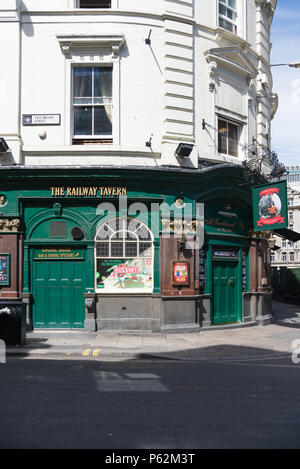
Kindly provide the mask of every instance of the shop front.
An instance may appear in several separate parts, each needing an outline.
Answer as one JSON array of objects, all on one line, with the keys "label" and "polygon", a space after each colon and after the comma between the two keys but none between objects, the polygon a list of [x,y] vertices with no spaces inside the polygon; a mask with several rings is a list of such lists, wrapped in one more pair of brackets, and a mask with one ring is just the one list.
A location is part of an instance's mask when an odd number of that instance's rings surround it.
[{"label": "shop front", "polygon": [[[62,170],[64,168],[0,168],[0,177],[2,202],[0,224],[0,239],[1,255],[9,256],[10,281],[0,285],[0,302],[19,301],[26,305],[28,329],[132,330],[146,330],[154,332],[196,332],[203,328],[250,323],[270,320],[269,301],[271,291],[268,282],[268,263],[264,240],[252,234],[251,192],[243,182],[242,172],[237,166],[222,165],[201,171],[150,169],[140,168],[130,169],[88,168]],[[203,227],[203,242],[191,244],[195,240]],[[197,204],[204,204],[204,213],[199,215]]]}]

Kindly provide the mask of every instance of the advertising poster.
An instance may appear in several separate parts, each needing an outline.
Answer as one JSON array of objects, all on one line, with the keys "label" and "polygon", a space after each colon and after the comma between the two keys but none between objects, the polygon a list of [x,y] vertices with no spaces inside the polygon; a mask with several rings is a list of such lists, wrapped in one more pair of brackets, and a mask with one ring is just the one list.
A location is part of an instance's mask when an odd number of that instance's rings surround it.
[{"label": "advertising poster", "polygon": [[288,228],[288,218],[287,195],[287,188],[286,181],[277,182],[277,183],[259,186],[252,188],[253,210],[253,227],[254,231],[264,231]]},{"label": "advertising poster", "polygon": [[173,285],[178,286],[188,286],[190,283],[189,266],[189,262],[183,261],[184,262],[176,261],[172,261],[172,275]]},{"label": "advertising poster", "polygon": [[0,254],[0,285],[5,286],[9,286],[10,284],[10,255],[8,254]]},{"label": "advertising poster", "polygon": [[97,270],[96,274],[97,284],[97,289],[100,289],[104,292],[112,292],[117,290],[122,291],[142,290],[152,292],[153,290],[153,267],[152,258],[116,259],[109,258],[111,259],[97,259]]}]

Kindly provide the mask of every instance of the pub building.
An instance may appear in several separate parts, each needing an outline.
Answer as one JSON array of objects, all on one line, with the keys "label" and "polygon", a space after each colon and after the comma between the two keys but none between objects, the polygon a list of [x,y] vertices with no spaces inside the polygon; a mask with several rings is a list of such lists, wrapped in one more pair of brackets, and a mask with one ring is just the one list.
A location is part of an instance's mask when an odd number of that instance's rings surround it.
[{"label": "pub building", "polygon": [[[271,155],[271,122],[277,110],[278,98],[274,92],[270,63],[270,33],[277,0],[217,0],[203,1],[153,0],[149,2],[117,0],[6,0],[0,3],[0,38],[2,49],[0,136],[0,311],[10,306],[26,309],[27,329],[139,330],[157,332],[195,332],[208,328],[271,323],[270,255],[266,231],[257,232],[253,224],[251,184],[245,179],[244,162],[251,168],[260,154]],[[269,164],[262,164],[263,172],[271,171]]]},{"label": "pub building", "polygon": [[[1,281],[1,305],[21,302],[26,305],[27,326],[31,329],[47,328],[98,330],[140,330],[172,332],[195,331],[220,325],[254,323],[266,324],[270,322],[271,296],[267,243],[264,234],[253,234],[251,191],[245,183],[241,167],[229,165],[217,165],[200,170],[172,169],[174,170],[136,168],[132,169],[98,168],[82,168],[77,170],[4,167],[0,168],[1,205],[1,270],[7,272],[6,284]],[[188,237],[194,236],[198,225],[203,227],[204,221],[204,242],[197,249],[189,248]],[[204,203],[204,219],[196,213],[196,203]],[[146,209],[139,213],[141,201]],[[183,213],[185,206],[189,207],[187,216]],[[171,207],[169,214],[165,207]]]}]

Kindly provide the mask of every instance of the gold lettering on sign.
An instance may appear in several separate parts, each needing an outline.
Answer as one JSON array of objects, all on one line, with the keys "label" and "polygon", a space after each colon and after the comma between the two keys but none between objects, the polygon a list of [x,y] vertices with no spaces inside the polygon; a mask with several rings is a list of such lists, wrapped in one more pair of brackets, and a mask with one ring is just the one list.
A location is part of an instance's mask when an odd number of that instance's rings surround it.
[{"label": "gold lettering on sign", "polygon": [[92,186],[94,187],[67,187],[66,189],[63,187],[50,187],[52,197],[94,197],[101,196],[116,197],[127,196],[127,187],[108,187],[102,186],[98,187]]}]

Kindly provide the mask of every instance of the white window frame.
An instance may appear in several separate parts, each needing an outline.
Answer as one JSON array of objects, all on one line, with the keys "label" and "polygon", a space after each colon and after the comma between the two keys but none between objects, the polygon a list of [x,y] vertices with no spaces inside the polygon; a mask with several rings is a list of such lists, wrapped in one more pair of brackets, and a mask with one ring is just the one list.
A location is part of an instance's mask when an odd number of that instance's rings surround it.
[{"label": "white window frame", "polygon": [[[226,157],[239,158],[240,155],[239,146],[242,129],[241,124],[239,124],[239,123],[222,116],[223,115],[217,115],[217,152],[218,154]],[[233,125],[238,128],[237,129],[237,155],[233,155],[228,153],[228,146],[229,148],[228,141],[228,124]],[[221,120],[225,122],[226,122],[227,126],[226,125],[227,130],[226,137],[226,141],[227,153],[220,152],[219,149],[219,121]]]},{"label": "white window frame", "polygon": [[[95,289],[96,293],[105,294],[134,294],[138,293],[142,294],[149,293],[153,293],[154,289],[154,238],[153,234],[147,225],[138,219],[127,217],[122,217],[113,218],[101,224],[97,231],[95,238],[95,247],[94,251],[95,265]],[[151,268],[152,284],[151,288],[138,288],[120,289],[122,288],[105,289],[97,288],[97,260],[100,259],[141,259],[145,260],[150,258],[150,256],[140,256],[139,245],[141,243],[151,244]],[[108,227],[111,232],[108,232],[108,239],[102,241],[98,239],[98,234],[104,226],[116,221],[117,220],[128,220],[137,221],[140,225],[135,232],[128,230],[114,230],[110,227]],[[117,233],[125,233],[128,232],[138,240],[136,241],[130,240],[126,241],[124,235],[123,244],[123,256],[111,256],[111,247],[112,243],[120,243],[120,240],[112,240],[111,238]],[[125,256],[125,242],[132,243],[136,242],[138,255],[136,256]],[[109,252],[107,256],[97,256],[97,244],[101,243],[109,243]],[[147,230],[150,235],[150,239],[148,240],[142,239],[140,241],[135,233],[139,230],[141,226]]]},{"label": "white window frame", "polygon": [[[108,140],[113,139],[113,130],[114,122],[112,118],[112,132],[110,135],[104,134],[98,134],[94,135],[94,118],[92,118],[92,135],[75,135],[74,122],[74,112],[76,107],[89,107],[93,109],[93,110],[97,107],[104,107],[104,105],[95,103],[89,104],[74,104],[74,82],[73,84],[74,73],[73,72],[75,68],[89,68],[93,69],[98,68],[112,68],[112,86],[113,84],[113,72],[114,74],[112,63],[110,66],[106,66],[103,64],[99,65],[91,64],[73,64],[72,69],[72,88],[71,86],[72,92],[72,140],[99,140],[99,139],[103,140],[107,139]],[[112,112],[112,116],[113,118],[113,85],[112,88],[112,103],[110,104]],[[92,91],[94,95],[94,72],[92,75]]]},{"label": "white window frame", "polygon": [[[218,23],[218,27],[219,27],[234,34],[237,34],[238,30],[237,25],[237,4],[235,8],[233,8],[228,4],[228,0],[217,0],[217,5]],[[227,16],[220,13],[219,10],[220,4],[225,8],[233,12],[234,20],[232,20]],[[228,23],[232,25],[232,31],[220,25],[220,19],[221,19],[228,22]],[[237,0],[234,1],[237,3]]]},{"label": "white window frame", "polygon": [[287,262],[287,254],[288,253],[284,252],[282,254],[282,262]]}]

